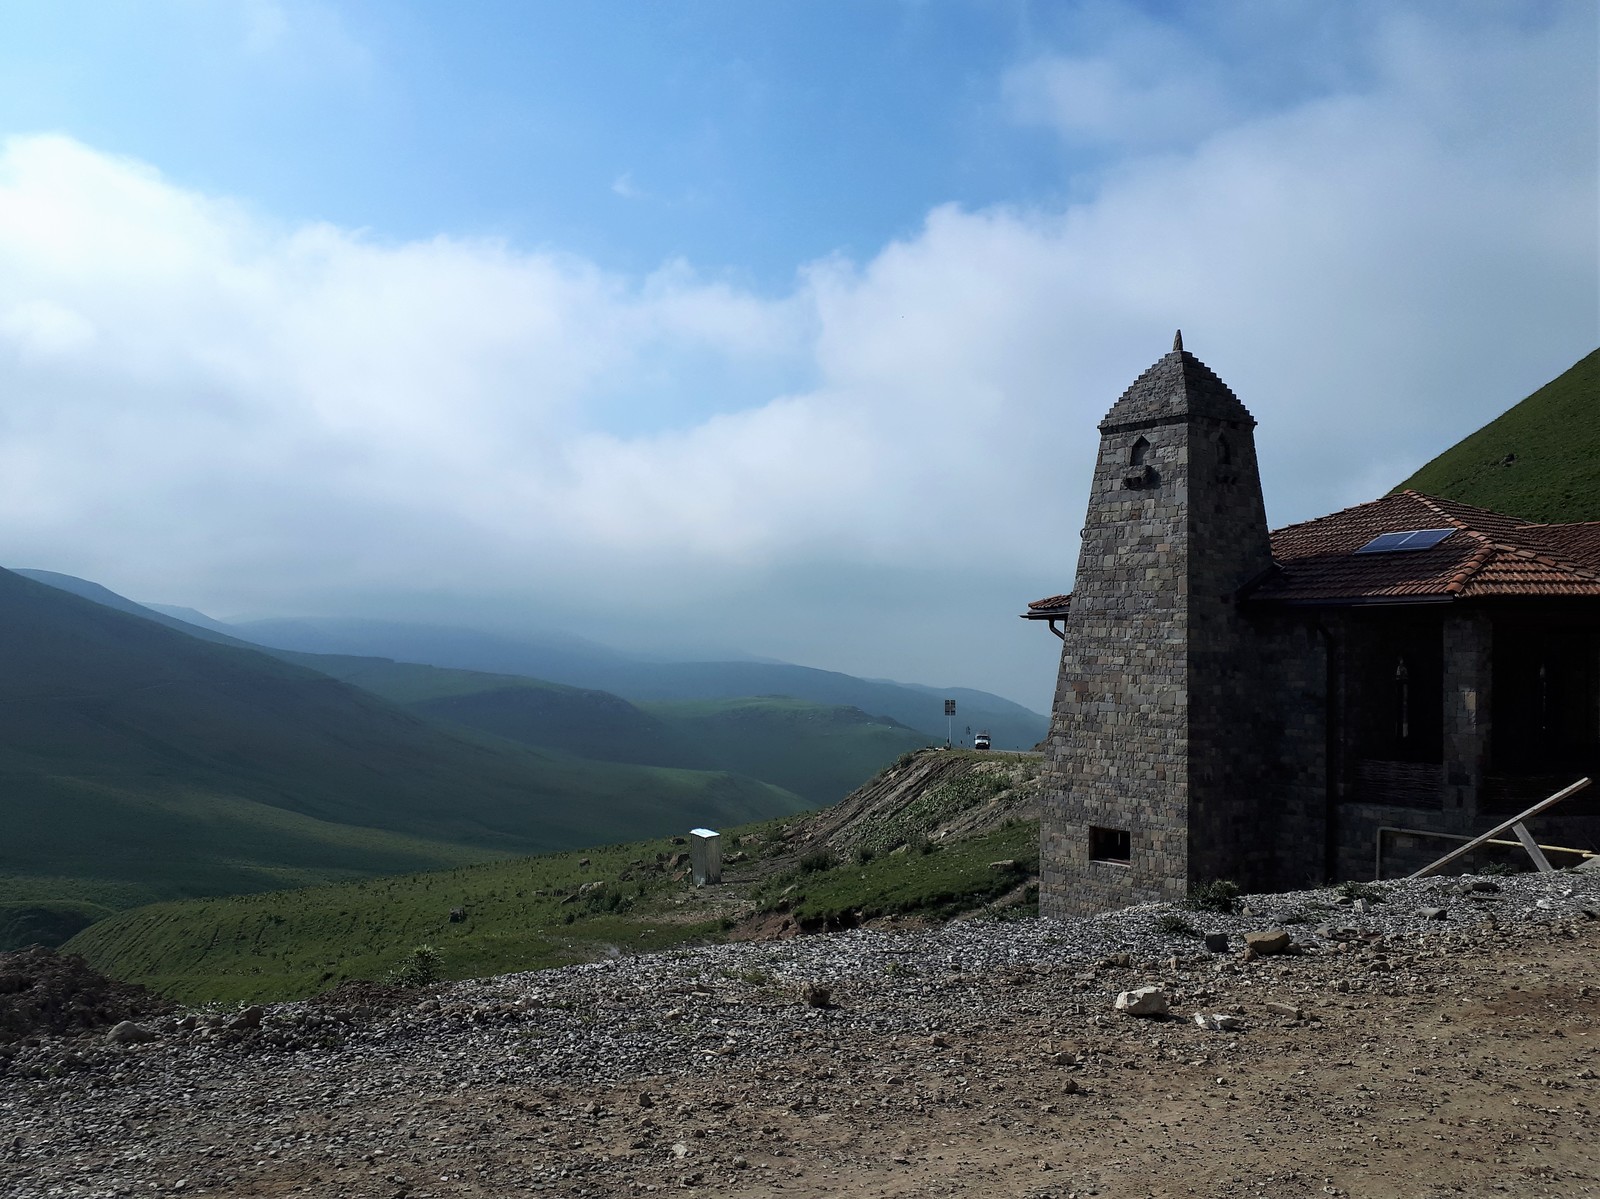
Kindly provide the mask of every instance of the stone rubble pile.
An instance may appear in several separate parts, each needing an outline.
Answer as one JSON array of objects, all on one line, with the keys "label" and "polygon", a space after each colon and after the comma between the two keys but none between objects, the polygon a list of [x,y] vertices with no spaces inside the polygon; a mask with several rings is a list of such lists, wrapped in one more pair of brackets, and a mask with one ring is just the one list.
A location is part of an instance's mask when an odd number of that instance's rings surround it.
[{"label": "stone rubble pile", "polygon": [[[941,1060],[946,1097],[985,1073],[953,1037],[1016,1009],[1012,995],[1047,987],[1052,1019],[1093,1032],[1128,1027],[1247,1036],[1254,1023],[1314,1021],[1316,997],[1291,994],[1296,960],[1337,963],[1324,985],[1331,995],[1383,996],[1432,990],[1424,966],[1483,936],[1512,937],[1525,925],[1566,936],[1600,916],[1600,871],[1483,879],[1449,878],[1390,883],[1353,900],[1329,890],[1243,897],[1236,913],[1186,912],[1171,905],[1145,905],[1079,920],[963,921],[928,931],[861,930],[774,942],[707,946],[457,983],[415,992],[359,984],[307,1001],[222,1012],[152,1013],[75,1037],[35,1032],[0,1051],[0,1194],[113,1196],[226,1186],[231,1172],[289,1155],[359,1164],[369,1174],[428,1130],[421,1097],[513,1092],[541,1105],[540,1090],[571,1085],[593,1095],[598,1120],[617,1094],[633,1095],[634,1120],[653,1122],[672,1081],[738,1075],[756,1081],[803,1043],[849,1060],[851,1044],[913,1044]],[[208,1171],[182,1180],[140,1134],[158,1116],[189,1105],[238,1113],[241,1143],[205,1150]],[[305,1111],[338,1112],[378,1103],[417,1114],[367,1145],[318,1140],[303,1127]],[[777,1102],[805,1104],[805,1081],[775,1075],[759,1084]],[[1244,1011],[1224,999],[1258,976],[1275,984]],[[1050,1063],[1072,1072],[1084,1068],[1083,1053],[1063,1049]],[[680,1167],[707,1155],[692,1137],[681,1142]],[[893,1093],[909,1083],[891,1068],[873,1081]],[[391,1193],[421,1195],[409,1181]]]}]

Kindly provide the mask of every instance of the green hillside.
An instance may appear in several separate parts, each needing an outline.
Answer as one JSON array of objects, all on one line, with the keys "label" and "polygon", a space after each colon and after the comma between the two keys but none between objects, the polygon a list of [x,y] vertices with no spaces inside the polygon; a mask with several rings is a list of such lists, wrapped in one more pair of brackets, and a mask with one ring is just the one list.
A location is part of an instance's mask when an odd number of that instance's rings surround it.
[{"label": "green hillside", "polygon": [[1395,489],[1407,488],[1539,522],[1600,521],[1600,350],[1595,351],[1490,423],[1435,458]]},{"label": "green hillside", "polygon": [[[819,805],[836,801],[903,752],[933,739],[888,717],[872,716],[854,706],[772,696],[657,702],[646,711],[612,693],[510,674],[426,665],[364,655],[323,653],[267,648],[269,655],[323,673],[400,705],[425,718],[596,761],[734,772],[775,784]],[[254,645],[133,602],[92,582],[50,571],[17,571],[40,582],[205,639],[247,648]],[[959,699],[963,711],[995,698],[958,688],[940,694],[925,688],[898,689]]]},{"label": "green hillside", "polygon": [[677,734],[629,702],[607,692],[556,684],[521,676],[430,666],[372,658],[272,651],[277,655],[332,675],[430,719],[456,724],[516,741],[598,761],[716,769],[733,768],[710,762],[680,744]]},{"label": "green hillside", "polygon": [[871,716],[855,707],[825,705],[782,697],[759,697],[746,699],[664,702],[645,704],[645,710],[699,749],[702,762],[717,762],[722,768],[758,777],[801,795],[817,805],[836,802],[905,752],[927,746],[929,737],[888,718]]},{"label": "green hillside", "polygon": [[[1016,915],[1028,912],[1027,884],[1038,872],[1037,757],[930,751],[904,757],[837,808],[723,831],[726,863],[723,886],[695,888],[684,867],[687,845],[663,839],[290,891],[157,904],[112,916],[77,935],[64,947],[114,977],[144,983],[188,1003],[299,998],[355,978],[382,978],[421,944],[437,951],[442,978],[482,977],[717,939],[788,917],[805,929],[837,927],[891,914],[938,918],[1008,902]],[[879,843],[875,853],[861,848],[868,830]]]},{"label": "green hillside", "polygon": [[[484,864],[452,870],[271,893],[152,905],[114,916],[79,933],[65,948],[120,978],[144,980],[188,1002],[282,999],[307,995],[349,978],[380,978],[414,947],[424,943],[439,949],[451,977],[469,977],[590,960],[620,943],[632,951],[655,948],[717,932],[716,918],[686,921],[660,918],[659,911],[641,923],[630,918],[645,894],[682,893],[686,884],[664,871],[619,883],[632,862],[656,862],[656,855],[683,851],[664,840]],[[568,899],[589,883],[599,883],[578,902]],[[468,918],[452,923],[449,913],[459,906]]]},{"label": "green hillside", "polygon": [[428,717],[535,746],[595,760],[734,772],[771,783],[818,805],[835,802],[907,750],[926,746],[930,738],[889,718],[872,716],[856,708],[772,696],[715,700],[659,702],[636,706],[612,694],[516,676],[394,662],[386,659],[274,651],[275,655],[318,669]]},{"label": "green hillside", "polygon": [[0,947],[37,937],[53,940],[111,909],[168,897],[253,890],[421,868],[663,832],[702,822],[729,824],[802,809],[805,801],[776,787],[734,775],[589,762],[440,726],[342,682],[254,651],[204,641],[0,570]]}]

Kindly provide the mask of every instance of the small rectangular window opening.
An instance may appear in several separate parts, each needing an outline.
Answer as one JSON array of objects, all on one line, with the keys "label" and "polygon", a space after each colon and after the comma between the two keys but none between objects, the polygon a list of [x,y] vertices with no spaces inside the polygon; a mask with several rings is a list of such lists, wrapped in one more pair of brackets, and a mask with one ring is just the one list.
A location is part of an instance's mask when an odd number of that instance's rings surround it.
[{"label": "small rectangular window opening", "polygon": [[1129,830],[1097,827],[1091,826],[1089,832],[1091,860],[1126,865],[1131,865],[1131,836]]}]

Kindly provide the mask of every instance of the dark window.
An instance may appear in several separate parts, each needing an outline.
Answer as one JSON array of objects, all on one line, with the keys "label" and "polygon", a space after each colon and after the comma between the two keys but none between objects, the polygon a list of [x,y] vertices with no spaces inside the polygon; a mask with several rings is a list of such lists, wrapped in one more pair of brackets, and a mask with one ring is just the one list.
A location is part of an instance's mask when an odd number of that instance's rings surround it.
[{"label": "dark window", "polygon": [[1129,461],[1131,466],[1137,467],[1146,465],[1150,444],[1147,439],[1141,436],[1136,440],[1131,449]]},{"label": "dark window", "polygon": [[1352,645],[1348,694],[1356,757],[1378,761],[1439,764],[1443,759],[1443,687],[1442,628],[1437,622],[1374,621]]},{"label": "dark window", "polygon": [[1589,769],[1600,754],[1600,635],[1591,629],[1551,627],[1495,627],[1493,670],[1492,757],[1498,769],[1555,771],[1574,768]]},{"label": "dark window", "polygon": [[1126,865],[1131,863],[1131,835],[1129,830],[1097,827],[1091,826],[1089,831],[1090,849],[1090,856],[1092,860],[1109,862]]}]

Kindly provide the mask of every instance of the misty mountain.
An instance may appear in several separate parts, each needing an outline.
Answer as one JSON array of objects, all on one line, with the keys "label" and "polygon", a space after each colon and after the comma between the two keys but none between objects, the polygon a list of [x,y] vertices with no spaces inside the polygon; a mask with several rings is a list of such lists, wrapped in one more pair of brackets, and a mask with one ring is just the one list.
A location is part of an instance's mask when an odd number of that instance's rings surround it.
[{"label": "misty mountain", "polygon": [[[364,655],[319,653],[260,647],[213,630],[228,627],[200,615],[214,627],[207,629],[136,603],[94,582],[55,572],[28,571],[30,578],[206,640],[250,648],[339,679],[431,720],[599,762],[734,773],[769,782],[817,806],[835,801],[902,753],[927,744],[929,737],[888,717],[868,714],[853,706],[778,698],[735,697],[706,701],[655,701],[648,712],[612,693],[521,676],[426,665]],[[449,629],[459,645],[480,636]]]},{"label": "misty mountain", "polygon": [[967,688],[946,689],[859,678],[838,672],[766,661],[676,662],[648,661],[581,641],[523,640],[494,634],[437,626],[345,618],[309,620],[286,619],[246,622],[232,627],[236,636],[277,648],[322,653],[369,655],[445,667],[527,676],[578,687],[607,691],[637,703],[673,700],[718,700],[777,695],[832,706],[853,707],[871,715],[887,717],[942,743],[947,731],[942,702],[946,697],[958,700],[957,736],[967,727],[989,729],[995,748],[1032,748],[1048,731],[1048,717],[1001,697]]},{"label": "misty mountain", "polygon": [[[111,608],[205,640],[260,651],[260,646],[229,631],[227,626],[191,609],[165,609],[140,604],[97,583],[75,576],[52,571],[21,567],[11,569],[11,573]],[[193,621],[181,616],[181,612],[192,612],[199,620]]]},{"label": "misty mountain", "polygon": [[553,636],[510,637],[458,627],[354,618],[273,618],[221,626],[232,635],[271,648],[313,653],[389,658],[397,661],[529,677],[581,687],[610,690],[598,676],[624,667],[633,660],[605,646],[575,637]]},{"label": "misty mountain", "polygon": [[0,840],[0,926],[44,922],[60,932],[110,908],[171,896],[237,892],[448,865],[463,861],[670,832],[689,822],[729,823],[800,810],[805,801],[776,787],[728,774],[590,762],[444,726],[328,676],[260,652],[204,639],[0,569]]},{"label": "misty mountain", "polygon": [[303,654],[280,650],[276,653],[331,674],[434,720],[456,724],[528,744],[599,760],[707,770],[725,770],[770,782],[818,806],[836,801],[902,753],[927,745],[928,737],[889,718],[870,715],[856,708],[781,698],[746,697],[708,701],[659,701],[642,708],[609,692],[572,687],[524,677],[428,666],[367,657]]},{"label": "misty mountain", "polygon": [[[153,603],[144,603],[139,606],[191,626],[202,628],[226,635],[233,636],[230,626],[192,607]],[[49,581],[38,577],[49,572],[34,572],[18,571],[41,581]],[[59,576],[63,578],[71,578],[71,576]]]}]

